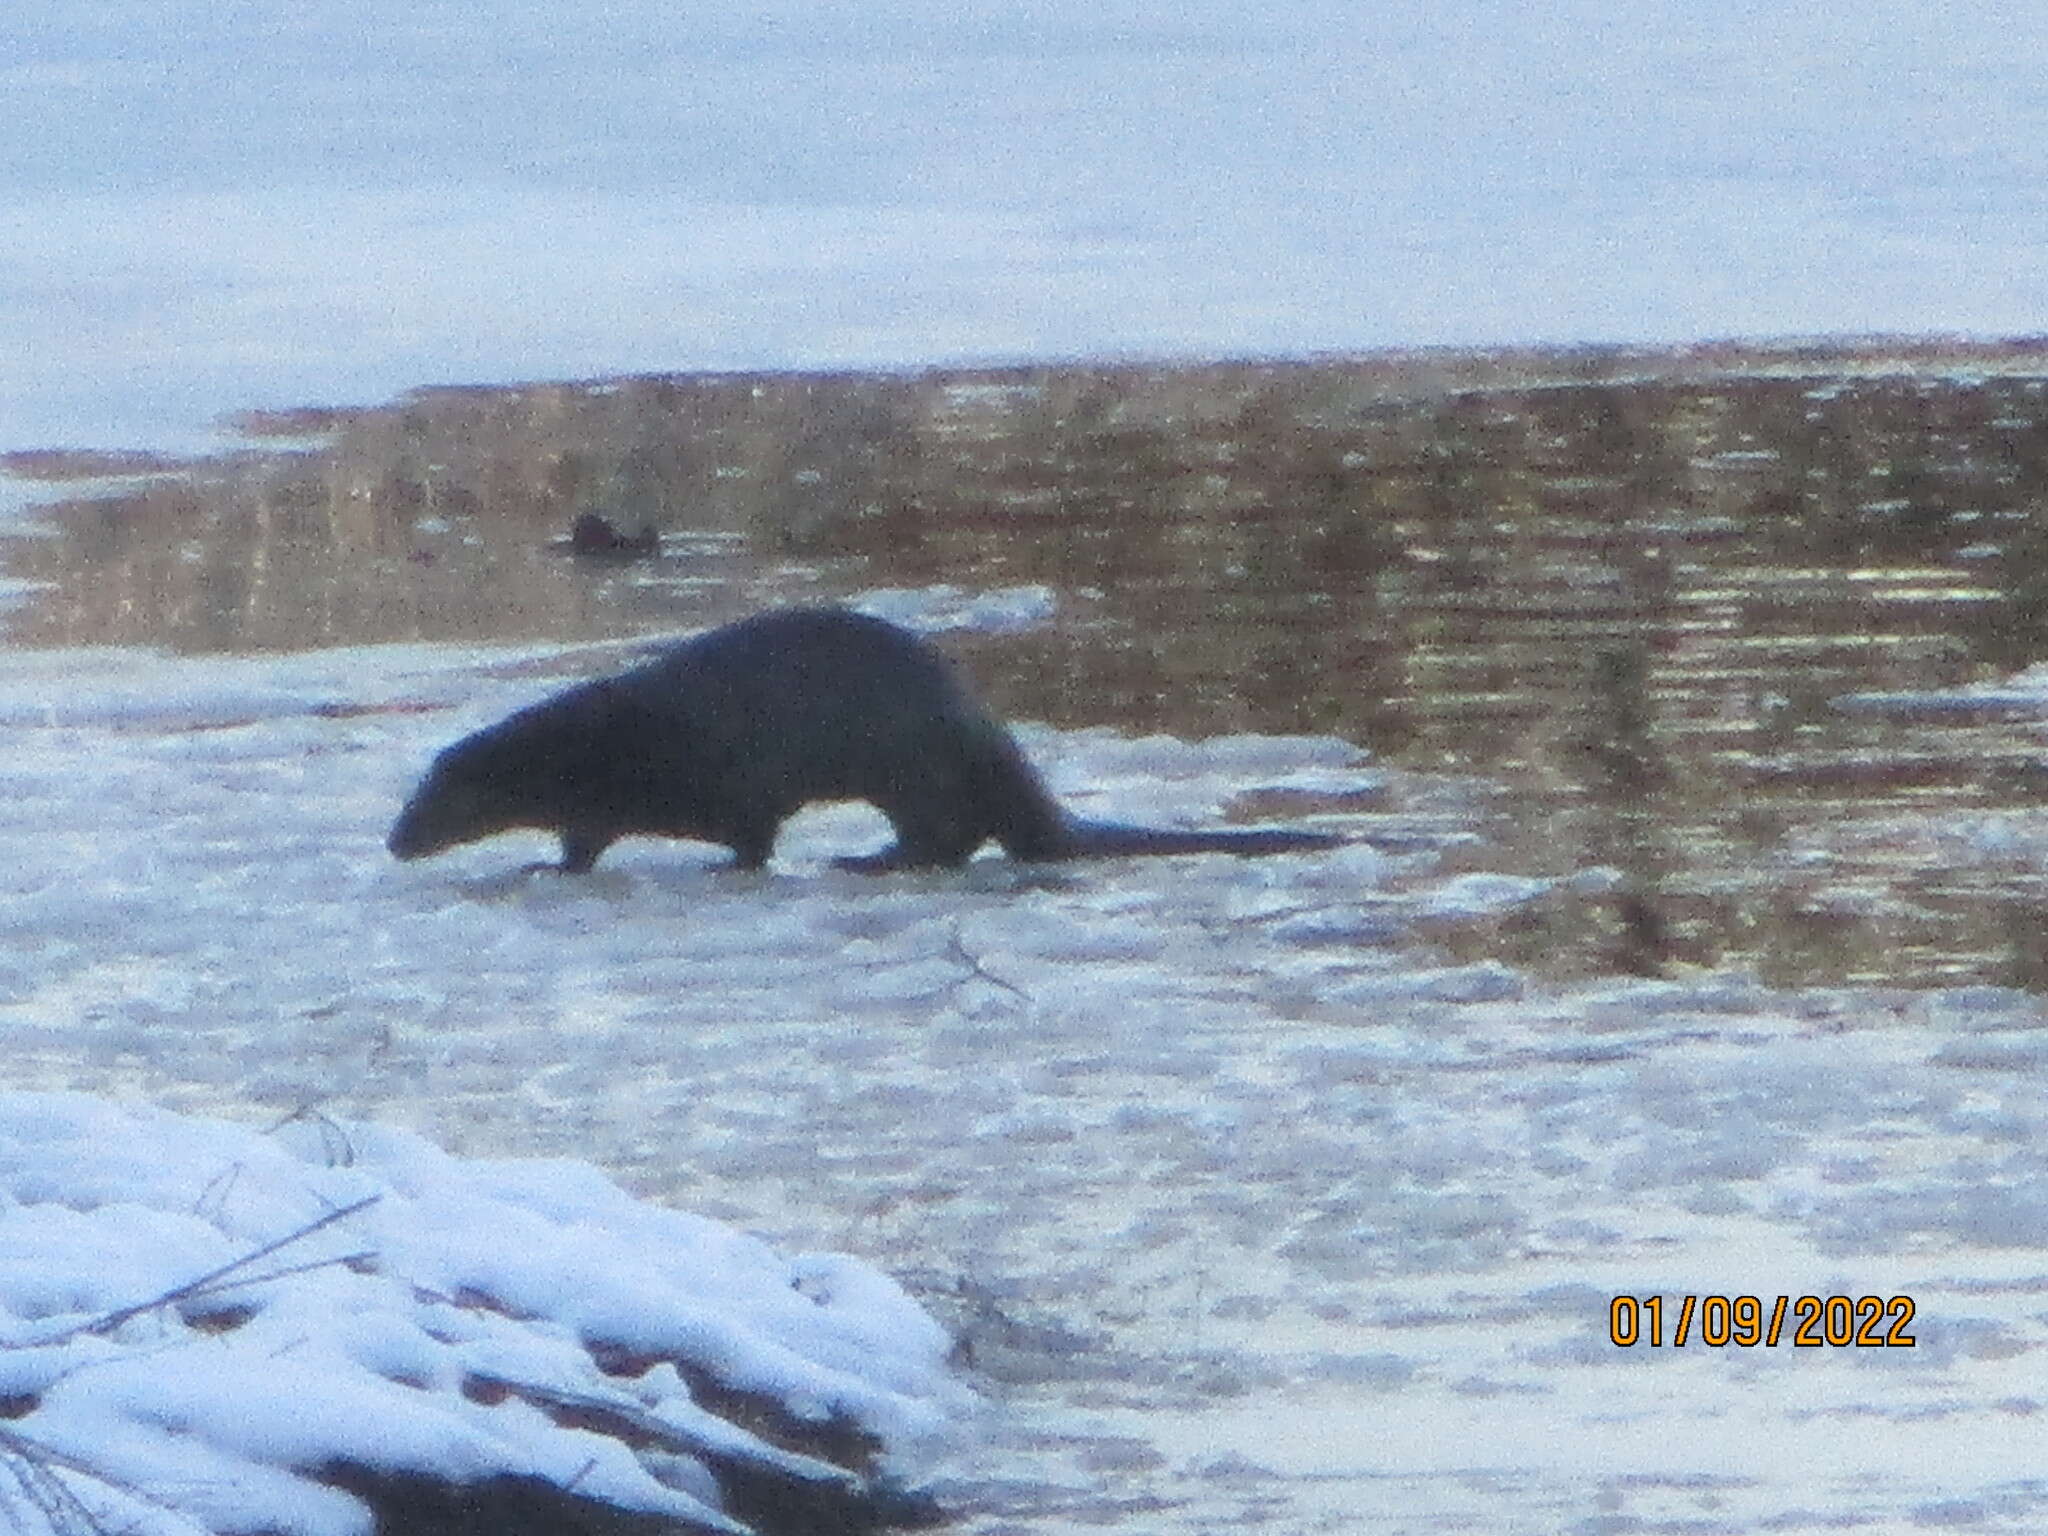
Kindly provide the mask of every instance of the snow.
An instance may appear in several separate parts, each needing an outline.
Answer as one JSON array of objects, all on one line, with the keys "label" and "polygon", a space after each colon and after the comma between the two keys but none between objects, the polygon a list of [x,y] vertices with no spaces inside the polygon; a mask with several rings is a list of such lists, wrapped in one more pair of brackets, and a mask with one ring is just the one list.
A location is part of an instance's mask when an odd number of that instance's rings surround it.
[{"label": "snow", "polygon": [[[450,1385],[473,1375],[634,1407],[708,1447],[739,1431],[692,1410],[678,1375],[594,1376],[580,1337],[708,1361],[811,1414],[838,1402],[885,1430],[967,1531],[1524,1531],[1666,1525],[1701,1531],[2038,1527],[2048,1510],[2028,1427],[2039,1411],[2048,1189],[2047,1019],[2037,998],[2001,989],[1776,992],[1737,972],[1562,985],[1436,947],[1460,926],[1602,886],[1598,868],[1541,889],[1476,864],[1488,799],[1381,769],[1330,738],[1180,740],[1027,729],[1029,748],[1076,804],[1207,820],[1280,781],[1320,783],[1342,809],[1315,820],[1386,842],[1297,857],[1115,860],[1037,872],[988,857],[963,872],[863,880],[828,863],[887,834],[859,807],[799,817],[770,871],[740,876],[694,845],[630,841],[586,879],[517,872],[547,846],[515,835],[400,867],[380,847],[389,818],[437,746],[547,689],[540,653],[411,646],[198,662],[142,652],[0,653],[0,715],[11,738],[0,802],[0,1016],[15,1093],[0,1103],[1,1394],[45,1392],[42,1407],[0,1429],[51,1438],[140,1485],[291,1511],[294,1531],[350,1530],[355,1507],[282,1469],[318,1448],[450,1468],[534,1465],[566,1479],[596,1456],[518,1398],[472,1403]],[[1606,1336],[1613,1299],[1778,1296],[1911,1296],[1913,1349],[1617,1347]],[[371,1192],[379,1203],[274,1257],[380,1256],[223,1293],[263,1309],[228,1332],[200,1333],[181,1307],[139,1313],[105,1336],[63,1330],[205,1272]],[[629,1503],[704,1497],[704,1478],[607,1453],[584,1474]],[[964,1341],[980,1411],[941,1372],[950,1333]],[[301,1370],[333,1383],[331,1400],[289,1389]],[[504,1298],[503,1311],[436,1301],[472,1292]],[[135,1530],[186,1532],[135,1504]],[[1930,811],[1919,836],[1971,836]],[[166,1351],[211,1365],[167,1374]]]},{"label": "snow", "polygon": [[[299,1119],[273,1133],[75,1094],[0,1094],[0,1392],[34,1402],[1,1447],[71,1470],[60,1479],[102,1523],[165,1531],[281,1529],[309,1536],[360,1536],[369,1512],[312,1475],[337,1462],[384,1471],[429,1471],[464,1482],[498,1474],[535,1475],[620,1505],[728,1529],[708,1467],[673,1452],[691,1444],[814,1480],[847,1480],[838,1468],[784,1451],[702,1409],[673,1363],[620,1378],[601,1369],[600,1349],[688,1364],[735,1390],[768,1396],[805,1421],[843,1415],[905,1451],[936,1436],[965,1397],[944,1366],[951,1340],[889,1280],[848,1259],[817,1254],[786,1258],[729,1226],[634,1201],[587,1165],[564,1161],[458,1161],[417,1137],[385,1127]],[[610,1412],[668,1433],[659,1479],[619,1440],[549,1418],[552,1403]],[[0,1483],[0,1504],[22,1532],[46,1527]]]},{"label": "snow", "polygon": [[2039,333],[2048,156],[2047,12],[1994,0],[1768,0],[1711,9],[1665,0],[1572,0],[1546,8],[1302,0],[1251,8],[1207,0],[1172,8],[1059,0],[996,10],[895,0],[853,6],[613,4],[585,18],[509,1],[312,0],[283,12],[171,10],[145,0],[62,7],[41,0],[0,16],[0,447],[196,444],[227,410],[383,400],[415,385],[702,368],[881,366],[1026,357],[1271,355],[1378,347],[1891,332]]}]

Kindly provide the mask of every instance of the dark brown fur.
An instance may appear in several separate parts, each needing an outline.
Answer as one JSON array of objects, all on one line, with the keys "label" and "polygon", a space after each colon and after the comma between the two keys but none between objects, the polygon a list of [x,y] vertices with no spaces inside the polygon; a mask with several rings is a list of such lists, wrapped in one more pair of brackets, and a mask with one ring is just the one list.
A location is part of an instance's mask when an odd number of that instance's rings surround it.
[{"label": "dark brown fur", "polygon": [[400,859],[413,859],[517,827],[558,833],[564,871],[586,872],[613,841],[636,833],[695,839],[728,846],[743,869],[765,864],[782,821],[810,801],[867,799],[892,821],[897,842],[879,853],[838,862],[865,871],[960,865],[991,839],[1021,860],[1213,851],[1259,854],[1329,847],[1341,840],[1323,834],[1279,829],[1167,830],[1070,818],[1055,802],[1007,729],[991,717],[926,641],[888,622],[838,608],[774,611],[681,642],[641,667],[561,691],[441,751],[390,832],[387,846]]}]

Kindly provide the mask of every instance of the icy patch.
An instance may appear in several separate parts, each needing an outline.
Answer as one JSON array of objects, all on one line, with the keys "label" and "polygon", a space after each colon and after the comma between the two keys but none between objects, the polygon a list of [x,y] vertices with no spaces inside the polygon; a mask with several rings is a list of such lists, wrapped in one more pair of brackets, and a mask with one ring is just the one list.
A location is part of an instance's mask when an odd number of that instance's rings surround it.
[{"label": "icy patch", "polygon": [[1422,912],[1433,918],[1465,919],[1493,915],[1533,901],[1552,890],[1554,881],[1488,872],[1478,872],[1453,877],[1442,882],[1420,904]]},{"label": "icy patch", "polygon": [[1522,997],[1525,984],[1522,975],[1504,964],[1489,961],[1462,967],[1436,968],[1404,968],[1384,976],[1374,976],[1335,984],[1323,992],[1325,1000],[1350,1004],[1371,1004],[1397,1000],[1477,1003],[1507,1001]]},{"label": "icy patch", "polygon": [[1335,736],[1285,736],[1245,734],[1190,741],[1166,735],[1136,737],[1105,728],[1059,731],[1027,723],[1014,732],[1057,796],[1076,813],[1094,819],[1166,826],[1218,824],[1231,800],[1265,791],[1316,791],[1337,802],[1374,793],[1385,787],[1387,776],[1364,766],[1365,754],[1353,744]]},{"label": "icy patch", "polygon": [[[762,1401],[797,1426],[858,1425],[900,1456],[935,1441],[967,1396],[946,1372],[949,1337],[887,1278],[850,1259],[818,1253],[787,1258],[721,1223],[634,1201],[588,1165],[562,1161],[459,1161],[411,1134],[375,1126],[299,1120],[277,1136],[76,1094],[0,1094],[0,1383],[14,1472],[32,1463],[105,1528],[163,1533],[271,1529],[307,1536],[362,1536],[367,1512],[323,1474],[337,1465],[471,1482],[501,1474],[538,1478],[615,1505],[727,1530],[745,1529],[718,1510],[720,1477],[736,1466],[793,1483],[856,1486],[856,1473],[773,1444],[719,1411],[722,1392]],[[67,1527],[0,1478],[0,1504],[26,1536]]]},{"label": "icy patch", "polygon": [[[401,867],[381,847],[388,821],[434,751],[595,659],[397,648],[338,656],[180,661],[109,653],[0,657],[10,750],[0,769],[0,1018],[13,1083],[135,1093],[184,1109],[304,1106],[420,1132],[465,1153],[567,1153],[686,1208],[771,1235],[784,1250],[843,1249],[906,1279],[964,1342],[1004,1410],[929,1482],[969,1536],[1138,1525],[1149,1531],[1550,1530],[1636,1525],[1732,1532],[1904,1528],[1920,1509],[1975,1506],[2022,1530],[2048,1515],[2024,1423],[2038,1412],[2048,1147],[2039,1001],[2008,990],[1779,992],[1731,971],[1558,990],[1496,962],[1459,964],[1417,937],[1492,923],[1542,890],[1485,873],[1481,794],[1364,765],[1347,744],[1320,738],[1135,739],[1107,731],[1022,733],[1062,795],[1083,814],[1203,822],[1286,776],[1318,776],[1335,807],[1307,820],[1373,841],[1283,858],[1156,857],[1037,868],[987,856],[964,870],[865,880],[828,863],[888,836],[869,809],[827,806],[794,821],[769,873],[731,873],[702,845],[630,839],[586,879],[520,872],[547,840],[507,837]],[[1910,1295],[1922,1343],[1910,1348],[1619,1347],[1606,1333],[1613,1296],[1725,1294]],[[505,1240],[419,1260],[441,1288],[489,1285],[565,1334],[688,1321],[641,1305],[632,1262],[564,1278],[523,1270],[527,1240],[597,1197],[543,1170],[515,1188],[489,1174]],[[766,1257],[778,1300],[827,1330],[787,1344],[805,1371],[847,1376],[914,1439],[928,1399],[870,1354],[862,1265]],[[198,1274],[346,1199],[364,1173],[272,1149],[320,1194],[220,1233],[269,1166],[231,1148],[248,1169],[210,1192],[195,1170],[138,1204]],[[431,1396],[481,1364],[393,1301],[332,1347],[373,1391]],[[21,1328],[147,1296],[48,1265]],[[440,1157],[363,1132],[356,1160],[425,1211]],[[182,1353],[231,1349],[269,1314],[199,1340],[185,1316],[154,1313],[64,1349],[110,1348],[155,1328]],[[476,1335],[543,1384],[575,1362],[561,1336],[518,1344],[488,1315]],[[511,1455],[484,1435],[517,1401],[455,1409],[446,1443]],[[832,1399],[747,1343],[729,1350],[806,1405]],[[97,1212],[41,1208],[38,1255]],[[88,1391],[89,1369],[0,1389]],[[1353,813],[1348,786],[1385,786],[1392,808]],[[614,1391],[670,1393],[659,1364]],[[720,1329],[775,1330],[716,1302]],[[1844,821],[1831,836],[1903,836]],[[704,1499],[695,1472],[660,1486]],[[31,697],[72,712],[37,725]],[[319,1285],[371,1285],[344,1265]]]},{"label": "icy patch", "polygon": [[999,634],[1028,629],[1052,619],[1058,606],[1053,588],[1039,584],[972,592],[945,583],[925,587],[872,589],[853,598],[846,606],[926,634],[960,629]]},{"label": "icy patch", "polygon": [[2021,716],[2048,713],[2048,663],[2036,663],[2007,678],[1959,685],[1953,688],[1918,690],[1874,690],[1836,696],[1831,702],[1835,709],[1848,714],[1925,719],[1995,715]]},{"label": "icy patch", "polygon": [[375,646],[342,648],[224,662],[218,657],[174,657],[147,650],[106,648],[29,650],[0,653],[0,726],[50,728],[90,726],[142,729],[208,731],[291,717],[428,712],[461,704],[481,691],[471,670],[486,667],[507,670],[563,656],[562,647]]}]

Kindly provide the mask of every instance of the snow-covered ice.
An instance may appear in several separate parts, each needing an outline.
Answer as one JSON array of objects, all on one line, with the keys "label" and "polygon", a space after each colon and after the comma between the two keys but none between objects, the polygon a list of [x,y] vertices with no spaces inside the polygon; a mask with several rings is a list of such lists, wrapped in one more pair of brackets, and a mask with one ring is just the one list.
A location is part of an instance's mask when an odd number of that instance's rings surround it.
[{"label": "snow-covered ice", "polygon": [[282,10],[31,1],[0,13],[0,448],[191,444],[228,410],[383,400],[415,385],[705,368],[886,366],[1041,357],[1276,355],[1378,347],[1896,332],[2039,333],[2045,321],[2040,251],[2048,247],[2048,11],[1998,0],[1758,0],[1730,9],[1659,0],[1576,0],[1540,7],[1284,0],[1268,5],[1061,0],[998,8],[899,0],[678,5],[624,0],[585,15],[509,1],[309,0]]},{"label": "snow-covered ice", "polygon": [[[1394,1531],[2035,1529],[2048,1510],[2034,1445],[2048,1275],[2048,1021],[2036,999],[2005,990],[1774,992],[1737,973],[1567,987],[1436,947],[1448,930],[1601,887],[1597,870],[1544,890],[1485,877],[1468,826],[1441,860],[1417,826],[1452,839],[1456,791],[1406,781],[1322,737],[1191,742],[1029,729],[1024,738],[1064,795],[1087,810],[1210,819],[1237,794],[1291,779],[1331,790],[1329,824],[1384,838],[1329,855],[1112,861],[1037,872],[989,858],[959,873],[862,880],[828,864],[887,835],[860,807],[801,816],[770,873],[737,876],[692,844],[626,843],[585,880],[516,873],[546,845],[516,835],[401,867],[380,846],[390,816],[435,747],[546,689],[537,653],[374,647],[203,663],[137,652],[0,655],[0,715],[10,738],[0,801],[0,1025],[17,1089],[76,1090],[260,1124],[307,1105],[348,1124],[357,1164],[330,1168],[303,1121],[281,1137],[143,1116],[221,1152],[150,1194],[165,1254],[43,1298],[45,1317],[135,1300],[381,1182],[395,1190],[375,1238],[338,1226],[322,1243],[407,1253],[448,1287],[519,1254],[423,1255],[404,1231],[446,1178],[542,1232],[582,1211],[696,1233],[708,1217],[838,1261],[784,1260],[734,1233],[712,1241],[812,1323],[801,1357],[866,1400],[881,1421],[922,1432],[938,1342],[870,1271],[891,1275],[955,1335],[988,1407],[961,1439],[934,1447],[930,1485],[967,1531]],[[1611,1298],[1687,1295],[1911,1297],[1914,1348],[1617,1347],[1607,1337]],[[344,1266],[314,1283],[364,1293],[359,1321],[316,1336],[365,1391],[383,1367],[440,1381],[472,1359],[416,1337],[419,1309]],[[637,1303],[529,1277],[527,1296],[623,1324]],[[687,1217],[627,1208],[591,1173],[491,1158],[575,1158]],[[519,1454],[460,1414],[437,1430],[451,1455]],[[185,1322],[141,1315],[113,1341],[189,1341]],[[228,1353],[278,1315],[189,1345]],[[223,1159],[250,1170],[208,1187]]]}]

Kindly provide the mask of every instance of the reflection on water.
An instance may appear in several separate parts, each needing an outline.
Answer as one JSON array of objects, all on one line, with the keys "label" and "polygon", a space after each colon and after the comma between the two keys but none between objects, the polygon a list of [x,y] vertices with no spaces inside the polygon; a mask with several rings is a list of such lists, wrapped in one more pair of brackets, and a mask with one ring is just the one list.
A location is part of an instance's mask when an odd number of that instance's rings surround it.
[{"label": "reflection on water", "polygon": [[[1001,711],[1014,716],[1201,735],[1243,730],[1340,732],[1400,766],[1496,778],[1509,788],[1474,867],[1614,870],[1587,894],[1442,943],[1564,971],[1659,971],[1690,961],[1753,963],[1770,981],[2048,981],[2042,885],[2030,859],[1990,860],[1932,833],[1930,816],[2034,807],[2048,778],[2024,705],[1840,707],[1841,696],[1948,687],[2013,671],[2048,652],[2048,349],[1927,346],[1885,351],[1406,357],[1308,364],[1036,368],[891,375],[718,375],[418,393],[389,408],[285,414],[245,424],[278,447],[178,468],[19,456],[18,474],[101,474],[50,514],[51,535],[6,544],[6,574],[47,585],[11,614],[13,644],[147,643],[189,650],[304,647],[396,639],[596,638],[698,627],[767,605],[897,585],[1048,586],[1061,598],[1055,623],[956,645]],[[660,530],[653,558],[578,559],[565,536],[593,511],[626,535]]]}]

